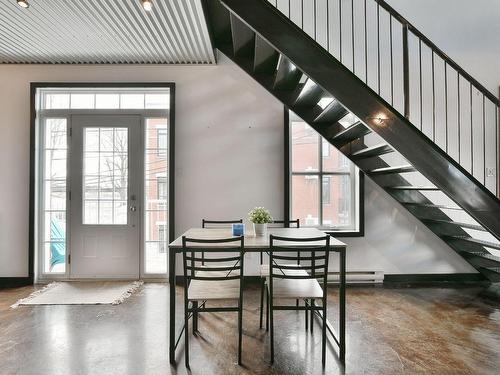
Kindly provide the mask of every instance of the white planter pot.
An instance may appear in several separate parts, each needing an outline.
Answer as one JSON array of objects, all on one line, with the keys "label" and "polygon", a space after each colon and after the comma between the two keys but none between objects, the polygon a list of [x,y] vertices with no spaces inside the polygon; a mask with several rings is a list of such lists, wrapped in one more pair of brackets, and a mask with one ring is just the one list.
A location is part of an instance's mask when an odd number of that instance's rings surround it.
[{"label": "white planter pot", "polygon": [[254,223],[254,231],[256,236],[266,236],[267,232],[267,224],[260,224]]}]

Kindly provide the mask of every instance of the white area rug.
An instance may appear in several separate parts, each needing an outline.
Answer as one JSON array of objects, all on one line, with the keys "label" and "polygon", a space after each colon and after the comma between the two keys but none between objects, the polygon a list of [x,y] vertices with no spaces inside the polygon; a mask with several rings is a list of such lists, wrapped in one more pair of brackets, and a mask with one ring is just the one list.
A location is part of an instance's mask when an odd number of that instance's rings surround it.
[{"label": "white area rug", "polygon": [[135,292],[143,283],[143,281],[127,282],[103,281],[101,282],[53,282],[42,289],[34,292],[29,296],[16,302],[16,303],[10,307],[15,308],[24,305],[92,305],[109,304],[116,305],[121,303]]}]

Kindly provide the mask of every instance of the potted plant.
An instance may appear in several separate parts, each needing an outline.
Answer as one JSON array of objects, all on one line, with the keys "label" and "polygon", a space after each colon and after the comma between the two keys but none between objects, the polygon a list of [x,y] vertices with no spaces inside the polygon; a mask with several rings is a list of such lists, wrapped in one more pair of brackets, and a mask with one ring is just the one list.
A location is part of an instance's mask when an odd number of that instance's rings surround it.
[{"label": "potted plant", "polygon": [[263,207],[256,207],[249,212],[249,220],[253,223],[255,235],[258,236],[265,236],[267,232],[267,224],[272,223],[273,219],[269,211]]}]

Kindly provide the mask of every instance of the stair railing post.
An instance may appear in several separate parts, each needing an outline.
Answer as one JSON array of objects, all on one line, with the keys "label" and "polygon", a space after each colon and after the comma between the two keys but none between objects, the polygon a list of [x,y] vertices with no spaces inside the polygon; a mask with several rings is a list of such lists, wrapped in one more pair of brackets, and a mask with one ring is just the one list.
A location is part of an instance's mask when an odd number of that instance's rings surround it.
[{"label": "stair railing post", "polygon": [[499,199],[500,199],[500,172],[499,174],[500,158],[499,148],[500,140],[500,132],[499,111],[500,107],[495,104],[495,126],[496,131],[495,150],[496,161],[495,166],[495,172],[497,177],[496,186],[496,194]]},{"label": "stair railing post", "polygon": [[403,55],[403,83],[404,105],[404,116],[409,119],[410,117],[410,105],[409,90],[410,92],[409,83],[409,61],[408,38],[408,24],[403,24],[402,31]]}]

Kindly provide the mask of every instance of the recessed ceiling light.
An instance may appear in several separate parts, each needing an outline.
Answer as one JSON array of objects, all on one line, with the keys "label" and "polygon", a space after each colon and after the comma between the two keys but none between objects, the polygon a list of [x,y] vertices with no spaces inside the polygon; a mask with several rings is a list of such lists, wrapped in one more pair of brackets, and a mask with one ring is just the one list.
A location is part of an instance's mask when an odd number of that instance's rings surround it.
[{"label": "recessed ceiling light", "polygon": [[25,8],[29,8],[29,4],[27,0],[17,0],[17,3],[20,7]]},{"label": "recessed ceiling light", "polygon": [[142,0],[142,5],[144,9],[144,10],[148,11],[148,12],[152,10],[152,5],[153,7],[152,0]]}]

